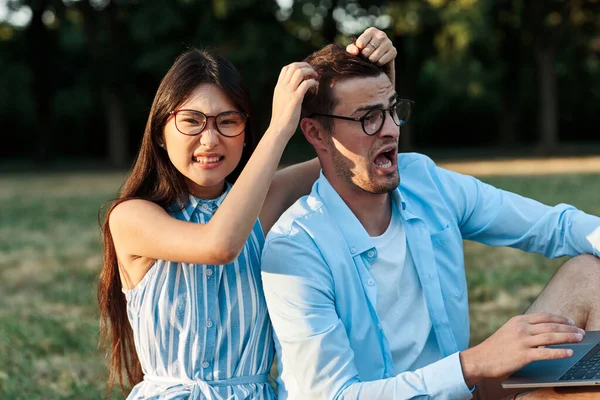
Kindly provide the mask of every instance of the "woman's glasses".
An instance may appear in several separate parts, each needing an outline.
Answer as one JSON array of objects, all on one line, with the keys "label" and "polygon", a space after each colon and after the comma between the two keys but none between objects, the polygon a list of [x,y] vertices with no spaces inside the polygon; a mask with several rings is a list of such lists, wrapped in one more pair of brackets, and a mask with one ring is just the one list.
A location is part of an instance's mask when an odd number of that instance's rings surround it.
[{"label": "woman's glasses", "polygon": [[239,135],[244,131],[248,116],[244,113],[233,111],[228,111],[220,113],[214,116],[209,116],[199,111],[193,110],[182,109],[169,112],[174,116],[176,129],[181,133],[185,135],[194,136],[200,134],[206,127],[209,118],[214,118],[217,131],[222,135],[228,137],[234,137]]}]

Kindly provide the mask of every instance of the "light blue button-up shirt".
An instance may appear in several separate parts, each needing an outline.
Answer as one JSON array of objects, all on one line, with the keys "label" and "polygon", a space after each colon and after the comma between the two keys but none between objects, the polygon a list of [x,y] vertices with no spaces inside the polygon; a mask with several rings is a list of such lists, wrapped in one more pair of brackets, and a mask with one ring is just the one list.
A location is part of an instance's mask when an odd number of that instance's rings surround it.
[{"label": "light blue button-up shirt", "polygon": [[378,255],[371,239],[361,224],[323,175],[316,182],[310,195],[300,199],[280,218],[267,237],[262,260],[262,278],[269,312],[274,327],[279,371],[279,399],[462,399],[472,397],[463,377],[458,352],[467,348],[469,339],[468,303],[462,240],[466,239],[497,246],[509,246],[551,257],[589,253],[600,255],[587,238],[600,226],[600,219],[564,204],[553,207],[493,187],[474,178],[439,168],[426,156],[412,153],[399,155],[398,161],[401,184],[391,195],[401,207],[400,212],[408,243],[423,290],[435,334],[443,358],[423,368],[394,375],[394,366],[389,345],[376,312],[377,287],[368,269]]}]

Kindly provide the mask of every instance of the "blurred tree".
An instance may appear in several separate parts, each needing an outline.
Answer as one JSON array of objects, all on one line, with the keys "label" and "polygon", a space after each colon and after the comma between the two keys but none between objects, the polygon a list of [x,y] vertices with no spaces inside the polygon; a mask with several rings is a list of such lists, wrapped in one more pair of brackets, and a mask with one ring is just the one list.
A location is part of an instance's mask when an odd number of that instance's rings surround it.
[{"label": "blurred tree", "polygon": [[[390,15],[393,22],[391,38],[398,52],[395,64],[396,70],[396,85],[399,95],[416,101],[417,110],[423,110],[427,106],[420,99],[419,92],[417,86],[421,69],[425,61],[435,55],[434,40],[435,33],[439,30],[440,19],[436,9],[432,7],[430,3],[416,0],[401,2],[393,2],[386,7],[385,12]],[[400,139],[400,146],[403,151],[413,150],[415,137],[418,133],[414,123],[409,123],[402,128]]]},{"label": "blurred tree", "polygon": [[128,11],[134,6],[126,1],[109,1],[105,3],[82,0],[70,4],[81,17],[81,23],[86,39],[90,71],[93,77],[93,91],[99,94],[103,108],[107,133],[107,152],[109,164],[114,167],[125,167],[129,161],[129,156],[127,147],[128,137],[127,120],[125,102],[125,82],[127,78],[129,55],[128,37],[125,33],[128,22]]},{"label": "blurred tree", "polygon": [[51,160],[53,143],[51,115],[52,99],[55,89],[55,73],[56,36],[55,29],[49,29],[44,20],[49,20],[48,8],[51,6],[52,0],[25,0],[21,3],[13,0],[9,4],[14,9],[18,9],[24,6],[28,6],[32,13],[30,22],[26,30],[27,62],[32,73],[32,84],[33,98],[35,102],[34,132],[36,153],[35,160],[45,164]]},{"label": "blurred tree", "polygon": [[523,0],[498,0],[493,2],[492,13],[494,26],[499,44],[496,61],[501,64],[501,84],[498,89],[501,91],[502,103],[501,116],[499,120],[499,143],[507,147],[516,147],[520,142],[519,121],[521,107],[520,102],[520,93],[522,86],[519,79],[523,61],[522,57],[523,47],[522,43],[521,22],[522,17],[520,11],[523,6]]},{"label": "blurred tree", "polygon": [[[396,1],[370,0],[152,0],[8,0],[9,12],[29,15],[26,22],[18,22],[6,16],[0,22],[0,116],[4,129],[21,133],[10,137],[16,146],[0,149],[0,155],[26,156],[39,161],[61,158],[103,157],[119,168],[129,163],[140,140],[152,99],[160,80],[178,54],[190,47],[209,47],[227,56],[240,70],[248,84],[255,108],[251,116],[262,132],[266,127],[271,108],[272,91],[282,66],[300,59],[329,42],[347,43],[371,24],[388,32],[398,50],[396,69],[398,94],[418,102],[410,124],[402,128],[401,149],[406,150],[422,147],[468,147],[498,144],[511,145],[536,142],[544,151],[557,151],[559,140],[596,140],[597,106],[600,99],[600,49],[600,17],[598,0],[412,0]],[[308,146],[298,137],[292,140],[288,151],[305,151]]]},{"label": "blurred tree", "polygon": [[[535,59],[537,88],[538,92],[537,100],[538,104],[538,146],[540,151],[544,153],[550,153],[557,150],[559,145],[559,104],[556,69],[557,59],[557,49],[562,40],[569,48],[577,42],[573,40],[579,34],[587,32],[587,38],[591,41],[591,35],[598,36],[600,21],[598,12],[600,5],[597,0],[531,0],[526,2],[524,13],[529,20],[532,39],[533,52]],[[589,26],[595,26],[596,29],[587,30]]]}]

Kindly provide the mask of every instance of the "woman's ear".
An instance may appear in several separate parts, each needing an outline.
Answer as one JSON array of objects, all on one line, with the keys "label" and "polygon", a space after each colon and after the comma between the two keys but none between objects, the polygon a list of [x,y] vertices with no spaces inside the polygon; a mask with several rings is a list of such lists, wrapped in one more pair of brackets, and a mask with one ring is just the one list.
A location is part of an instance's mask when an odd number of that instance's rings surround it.
[{"label": "woman's ear", "polygon": [[304,135],[308,142],[312,144],[316,151],[325,150],[329,147],[328,144],[330,140],[330,135],[319,121],[311,118],[303,118],[300,122],[300,126]]}]

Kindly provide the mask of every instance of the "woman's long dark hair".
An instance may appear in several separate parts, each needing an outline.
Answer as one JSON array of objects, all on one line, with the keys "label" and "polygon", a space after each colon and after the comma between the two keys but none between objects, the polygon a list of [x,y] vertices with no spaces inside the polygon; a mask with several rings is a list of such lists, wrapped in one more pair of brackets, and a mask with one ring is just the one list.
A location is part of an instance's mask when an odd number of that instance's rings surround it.
[{"label": "woman's long dark hair", "polygon": [[[248,91],[235,67],[223,57],[204,50],[189,50],[178,57],[161,82],[154,99],[145,129],[140,149],[131,171],[121,188],[117,199],[110,205],[101,222],[103,234],[103,265],[98,284],[98,299],[101,322],[100,330],[102,342],[110,359],[109,391],[111,391],[117,376],[123,393],[125,393],[123,374],[124,369],[131,387],[140,382],[143,378],[141,367],[135,350],[133,332],[127,317],[126,304],[119,272],[119,266],[113,241],[108,222],[110,214],[115,207],[122,202],[131,199],[145,199],[166,208],[176,203],[186,204],[188,191],[184,176],[171,164],[167,152],[159,146],[164,140],[164,128],[172,110],[176,110],[189,96],[192,91],[201,83],[212,83],[219,87],[239,110],[251,115]],[[255,146],[255,139],[252,118],[249,118],[245,132],[245,145],[239,164],[226,180],[233,184],[248,160]]]}]

